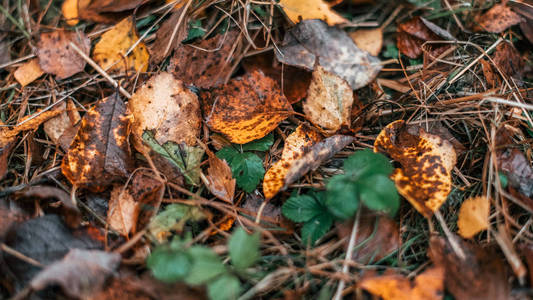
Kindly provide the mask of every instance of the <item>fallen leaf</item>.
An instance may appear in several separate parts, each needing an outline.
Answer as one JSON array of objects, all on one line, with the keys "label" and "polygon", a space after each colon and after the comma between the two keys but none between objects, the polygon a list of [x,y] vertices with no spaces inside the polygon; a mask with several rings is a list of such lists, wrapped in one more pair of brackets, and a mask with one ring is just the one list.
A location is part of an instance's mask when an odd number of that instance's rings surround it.
[{"label": "fallen leaf", "polygon": [[322,66],[316,66],[313,72],[312,80],[309,86],[308,95],[303,105],[303,110],[307,118],[312,122],[334,132],[338,131],[342,126],[350,128],[350,118],[352,109],[352,105],[354,101],[352,89],[347,82],[335,74],[327,71]]},{"label": "fallen leaf", "polygon": [[451,174],[456,162],[456,154],[452,144],[439,136],[427,133],[423,128],[416,126],[409,126],[402,120],[397,120],[387,125],[380,133],[374,142],[374,151],[388,154],[391,158],[400,163],[402,167],[395,170],[390,177],[395,183],[399,193],[404,197],[422,214],[426,217],[430,217],[446,200],[452,186]]},{"label": "fallen leaf", "polygon": [[121,259],[120,254],[94,250],[71,249],[63,259],[48,266],[36,275],[29,284],[34,291],[39,291],[50,285],[60,285],[65,294],[71,297],[85,299],[96,293],[102,289],[108,277],[112,275],[119,266]]},{"label": "fallen leaf", "polygon": [[15,137],[22,131],[33,130],[37,129],[40,125],[48,120],[57,116],[63,111],[55,106],[51,109],[47,110],[38,110],[33,114],[25,117],[20,120],[17,125],[12,128],[6,127],[0,127],[0,147],[3,147],[8,144],[14,141]]},{"label": "fallen leaf", "polygon": [[263,137],[275,129],[281,121],[287,118],[292,109],[286,98],[282,94],[276,82],[261,72],[256,70],[241,77],[233,79],[226,84],[201,93],[205,120],[210,129],[222,133],[232,142],[238,144],[244,144]]},{"label": "fallen leaf", "polygon": [[233,204],[233,199],[235,191],[236,180],[232,177],[232,173],[231,169],[226,161],[220,159],[208,150],[208,159],[209,165],[206,185],[213,195],[222,200]]},{"label": "fallen leaf", "polygon": [[137,221],[140,211],[140,203],[135,200],[130,193],[129,189],[123,187],[118,185],[112,189],[107,215],[107,223],[112,229],[125,236],[127,236],[131,233],[135,233]]},{"label": "fallen leaf", "polygon": [[347,33],[341,29],[336,27],[330,27],[325,23],[319,20],[306,20],[301,22],[291,29],[285,34],[283,42],[276,54],[278,60],[286,64],[303,68],[309,70],[313,70],[315,65],[315,61],[326,70],[335,74],[347,81],[353,89],[358,89],[366,85],[374,79],[381,69],[380,61],[366,52],[359,49]]},{"label": "fallen leaf", "polygon": [[321,140],[321,136],[316,131],[305,125],[299,125],[286,139],[282,154],[281,159],[272,165],[270,169],[265,174],[263,182],[263,193],[266,200],[273,198],[283,187],[285,182],[285,178],[290,168],[291,164],[302,157],[310,150],[311,146],[315,144]]},{"label": "fallen leaf", "polygon": [[316,19],[320,19],[332,26],[339,24],[347,23],[348,21],[332,10],[330,8],[328,4],[322,0],[280,0],[279,4],[289,19],[294,23],[298,23],[304,20]]},{"label": "fallen leaf", "polygon": [[528,40],[532,45],[533,43],[533,17],[530,19],[525,20],[527,21],[523,21],[520,23],[520,27],[523,34]]},{"label": "fallen leaf", "polygon": [[527,157],[518,149],[507,149],[498,153],[497,156],[498,167],[507,177],[509,182],[509,186],[516,190],[521,194],[529,198],[533,197],[533,169]]},{"label": "fallen leaf", "polygon": [[62,162],[61,167],[62,172],[71,183],[78,187],[86,187],[94,189],[100,189],[111,184],[118,179],[126,177],[133,166],[128,138],[129,134],[130,120],[126,115],[126,107],[117,93],[101,100],[83,116],[79,130]]},{"label": "fallen leaf", "polygon": [[472,244],[468,244],[458,239],[461,248],[467,257],[463,260],[457,256],[448,242],[442,238],[433,236],[430,240],[430,246],[428,255],[436,266],[445,268],[445,272],[444,281],[446,289],[458,300],[491,300],[510,299],[510,290],[509,283],[505,266],[502,260],[492,251],[486,250],[477,245]]},{"label": "fallen leaf", "polygon": [[477,31],[485,31],[494,33],[498,33],[502,32],[512,26],[521,22],[522,20],[520,16],[514,12],[504,3],[499,3],[501,4],[496,4],[490,9],[482,15],[476,16],[475,21],[480,25],[474,29]]},{"label": "fallen leaf", "polygon": [[[8,159],[15,145],[15,139],[10,140],[1,144],[0,145],[0,181],[4,178],[8,171]],[[1,120],[0,123],[1,125]]]},{"label": "fallen leaf", "polygon": [[181,233],[187,221],[193,221],[197,222],[205,219],[207,217],[200,208],[195,206],[190,206],[182,204],[171,204],[166,206],[164,210],[158,213],[158,215],[154,217],[148,226],[148,231],[155,239],[161,243],[165,242],[168,238],[172,236],[172,232]]},{"label": "fallen leaf", "polygon": [[42,33],[37,44],[37,50],[36,54],[41,68],[45,72],[53,74],[59,79],[65,79],[85,69],[86,61],[69,45],[71,42],[77,46],[84,54],[89,55],[90,49],[90,40],[81,32],[73,32],[62,30],[58,30],[47,33]]},{"label": "fallen leaf", "polygon": [[371,275],[364,276],[359,282],[358,286],[366,290],[372,294],[380,297],[384,300],[434,300],[443,299],[444,293],[444,268],[440,267],[433,267],[426,270],[420,274],[412,281],[404,276],[397,274],[387,274],[379,276]]},{"label": "fallen leaf", "polygon": [[99,23],[106,23],[115,24],[119,20],[123,19],[129,15],[127,12],[111,13],[100,12],[96,6],[96,8],[92,6],[93,0],[78,0],[78,11],[79,19],[91,21]]},{"label": "fallen leaf", "polygon": [[[449,33],[436,25],[420,17],[415,17],[404,23],[398,24],[397,48],[405,55],[412,59],[416,59],[423,53],[422,46],[426,41],[450,40],[454,39]],[[430,56],[437,57],[450,47],[448,45],[429,44],[425,46],[428,51]]]},{"label": "fallen leaf", "polygon": [[359,49],[363,50],[374,56],[378,56],[380,52],[383,45],[383,32],[382,28],[377,28],[373,29],[360,29],[350,33],[350,36]]},{"label": "fallen leaf", "polygon": [[97,11],[102,12],[119,12],[134,9],[142,4],[151,1],[149,0],[92,0],[89,7]]},{"label": "fallen leaf", "polygon": [[[180,43],[187,37],[188,29],[185,25],[189,22],[186,16],[182,21],[182,25],[178,28],[176,33],[173,35],[176,25],[183,13],[183,12],[180,8],[172,13],[168,19],[163,22],[157,31],[154,43],[150,47],[150,52],[151,56],[150,59],[153,64],[158,64],[168,57],[168,55],[172,53],[172,51],[181,46],[184,46]],[[168,72],[173,69],[172,65],[166,68]],[[175,5],[184,4],[187,1],[182,1]],[[169,62],[172,64],[172,58]],[[179,79],[183,80],[185,79],[181,78]]]},{"label": "fallen leaf", "polygon": [[492,67],[490,62],[488,60],[480,59],[479,62],[481,63],[483,74],[487,83],[490,87],[495,88],[500,84],[499,82],[499,78],[496,73],[494,73],[493,67]]},{"label": "fallen leaf", "polygon": [[193,45],[181,45],[175,52],[171,59],[168,70],[185,83],[194,85],[200,88],[210,88],[222,84],[229,75],[232,70],[231,65],[231,59],[239,34],[237,31],[230,31],[225,34],[221,34]]},{"label": "fallen leaf", "polygon": [[501,42],[496,48],[493,56],[493,60],[495,64],[498,68],[505,76],[510,77],[517,78],[521,78],[524,71],[524,60],[520,54],[517,50],[511,43],[507,42]]},{"label": "fallen leaf", "polygon": [[79,23],[78,6],[78,0],[65,0],[62,4],[61,8],[63,16],[66,20],[67,24],[70,26],[74,26],[78,24]]},{"label": "fallen leaf", "polygon": [[290,184],[294,182],[310,171],[318,168],[323,163],[335,155],[339,151],[348,145],[353,142],[354,138],[350,136],[340,135],[335,135],[317,143],[311,147],[307,153],[304,156],[293,162],[285,177],[283,189],[287,188]]},{"label": "fallen leaf", "polygon": [[[121,21],[108,31],[103,34],[94,48],[92,56],[93,60],[101,66],[104,70],[117,71],[125,71],[132,69],[138,72],[144,72],[148,69],[149,55],[146,46],[142,41],[136,44],[139,39],[132,17],[129,17]],[[135,44],[135,48],[126,56],[127,51]]]},{"label": "fallen leaf", "polygon": [[484,196],[480,196],[476,197],[471,197],[465,200],[462,204],[459,212],[457,224],[459,229],[458,233],[464,238],[471,238],[480,232],[487,229],[489,224],[490,202],[488,198]]},{"label": "fallen leaf", "polygon": [[60,115],[45,122],[43,126],[44,130],[48,136],[54,143],[60,145],[66,152],[70,146],[79,127],[78,124],[81,120],[80,115],[76,108],[74,103],[70,100],[69,100],[58,105],[58,109],[63,109],[63,111]]},{"label": "fallen leaf", "polygon": [[276,231],[276,234],[294,234],[294,223],[283,217],[281,206],[273,204],[270,201],[264,204],[265,199],[257,192],[253,193],[247,193],[239,211],[242,216],[251,218],[252,219],[256,219],[261,208],[260,226],[268,230]]},{"label": "fallen leaf", "polygon": [[23,87],[29,84],[44,74],[44,72],[40,66],[37,58],[34,58],[20,66],[14,73],[14,76],[17,81]]}]

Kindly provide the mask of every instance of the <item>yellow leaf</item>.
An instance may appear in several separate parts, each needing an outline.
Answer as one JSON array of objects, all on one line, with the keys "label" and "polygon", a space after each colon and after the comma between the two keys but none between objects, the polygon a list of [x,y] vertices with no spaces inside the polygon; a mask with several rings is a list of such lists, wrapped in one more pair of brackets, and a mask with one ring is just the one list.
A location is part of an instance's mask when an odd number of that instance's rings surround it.
[{"label": "yellow leaf", "polygon": [[148,69],[149,55],[146,46],[143,42],[138,43],[131,53],[125,59],[124,55],[139,39],[134,25],[132,17],[128,17],[117,24],[110,30],[102,34],[100,41],[95,45],[92,57],[103,69],[111,68],[109,70],[123,71],[130,69],[134,69],[139,72],[144,72]]},{"label": "yellow leaf", "polygon": [[35,58],[23,64],[22,66],[18,67],[14,74],[15,79],[20,83],[22,87],[26,86],[44,74],[44,72],[40,66],[37,58]]},{"label": "yellow leaf", "polygon": [[458,233],[464,238],[470,238],[482,231],[488,228],[489,220],[490,206],[490,202],[488,198],[483,196],[479,196],[477,197],[472,197],[465,200],[462,204],[459,212],[457,224],[459,228]]},{"label": "yellow leaf", "polygon": [[292,22],[297,23],[303,20],[314,19],[320,19],[326,22],[331,26],[338,24],[346,23],[348,21],[330,9],[329,5],[321,0],[281,0],[279,4],[287,16]]},{"label": "yellow leaf", "polygon": [[78,0],[65,0],[62,5],[62,11],[64,18],[68,21],[66,21],[69,26],[73,26],[77,25],[79,21],[78,8]]}]

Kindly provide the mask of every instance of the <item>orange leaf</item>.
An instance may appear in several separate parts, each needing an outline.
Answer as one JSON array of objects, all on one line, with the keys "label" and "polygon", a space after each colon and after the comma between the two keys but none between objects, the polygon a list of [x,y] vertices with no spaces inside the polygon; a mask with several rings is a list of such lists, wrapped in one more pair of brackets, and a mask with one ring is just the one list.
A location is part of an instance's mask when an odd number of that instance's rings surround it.
[{"label": "orange leaf", "polygon": [[69,26],[73,26],[77,25],[79,21],[78,8],[78,0],[65,0],[62,5],[62,13],[64,17],[67,21],[66,21]]},{"label": "orange leaf", "polygon": [[321,0],[281,0],[279,4],[287,16],[292,22],[297,23],[303,20],[314,19],[320,19],[326,22],[331,26],[344,23],[347,23],[347,20],[342,17],[332,10],[327,3]]},{"label": "orange leaf", "polygon": [[459,234],[464,238],[470,238],[472,237],[481,231],[487,229],[489,224],[490,202],[488,198],[483,196],[479,196],[477,197],[472,197],[465,200],[462,204],[459,212],[457,224],[459,228]]},{"label": "orange leaf", "polygon": [[113,189],[111,193],[107,215],[107,223],[112,229],[127,237],[129,233],[134,233],[136,229],[136,225],[140,210],[140,204],[133,198],[128,189],[124,189],[122,186],[117,185]]},{"label": "orange leaf", "polygon": [[21,85],[23,87],[29,84],[45,73],[40,66],[37,57],[23,64],[22,66],[18,67],[14,73],[15,78]]}]

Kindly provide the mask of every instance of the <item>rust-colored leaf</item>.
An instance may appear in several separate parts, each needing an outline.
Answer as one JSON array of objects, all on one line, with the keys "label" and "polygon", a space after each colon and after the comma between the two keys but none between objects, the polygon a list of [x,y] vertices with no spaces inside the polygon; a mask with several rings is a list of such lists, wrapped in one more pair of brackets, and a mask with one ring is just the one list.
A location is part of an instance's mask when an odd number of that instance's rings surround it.
[{"label": "rust-colored leaf", "polygon": [[291,166],[291,164],[302,157],[310,150],[311,146],[320,141],[321,137],[316,131],[304,125],[299,125],[296,130],[287,137],[280,160],[273,164],[269,170],[265,174],[263,182],[263,192],[266,200],[270,199],[276,195],[283,187],[285,183],[285,178]]},{"label": "rust-colored leaf", "polygon": [[66,20],[66,21],[69,26],[73,26],[77,25],[79,21],[78,8],[78,0],[65,0],[62,4],[61,8],[63,16]]},{"label": "rust-colored leaf", "polygon": [[111,184],[116,180],[125,177],[133,166],[128,140],[129,134],[130,120],[126,115],[126,107],[118,95],[115,94],[101,100],[83,116],[80,128],[66,155],[63,159],[61,170],[73,185],[80,187],[87,187],[95,189],[100,189]]},{"label": "rust-colored leaf", "polygon": [[48,136],[52,141],[60,146],[67,151],[77,131],[79,123],[81,118],[74,104],[71,100],[58,104],[58,108],[63,110],[61,114],[56,117],[49,120],[45,122],[43,126],[44,130]]},{"label": "rust-colored leaf", "polygon": [[210,88],[223,83],[231,71],[231,57],[233,53],[238,36],[238,31],[230,31],[225,34],[221,34],[193,45],[181,45],[175,52],[170,62],[169,71],[186,84],[191,84],[201,88]]},{"label": "rust-colored leaf", "polygon": [[233,143],[242,144],[264,137],[278,126],[280,122],[287,118],[292,108],[274,80],[266,76],[260,71],[256,70],[243,76],[232,80],[227,84],[201,93],[205,119],[208,126],[213,130],[222,133]]},{"label": "rust-colored leaf", "polygon": [[135,200],[130,193],[129,189],[124,188],[118,185],[112,189],[107,215],[107,223],[112,229],[127,237],[129,233],[135,233],[138,218],[140,211],[140,203]]},{"label": "rust-colored leaf", "polygon": [[489,198],[482,196],[472,197],[465,200],[462,204],[459,212],[457,224],[459,229],[458,233],[464,238],[471,238],[478,233],[488,228],[489,223],[490,203]]},{"label": "rust-colored leaf", "polygon": [[206,185],[213,195],[222,200],[231,203],[233,202],[233,199],[235,190],[236,180],[232,178],[232,174],[231,169],[225,160],[222,160],[217,157],[210,151],[208,151],[209,158],[208,159],[209,165]]},{"label": "rust-colored leaf", "polygon": [[67,78],[83,70],[87,62],[69,45],[72,42],[87,55],[89,55],[90,49],[90,40],[81,32],[73,32],[62,30],[57,30],[57,31],[41,34],[37,47],[37,55],[39,62],[39,64],[43,71],[56,75],[58,79],[62,79]]},{"label": "rust-colored leaf", "polygon": [[476,17],[475,19],[479,26],[474,29],[477,31],[486,31],[494,33],[498,33],[502,32],[512,26],[521,22],[522,18],[517,14],[510,9],[505,3],[501,3],[493,5],[493,7],[483,14]]},{"label": "rust-colored leaf", "polygon": [[384,300],[438,300],[443,299],[444,293],[444,268],[440,267],[433,267],[426,270],[420,274],[412,281],[404,276],[397,274],[388,274],[377,276],[375,274],[364,276],[359,283],[359,286],[372,294],[380,297]]},{"label": "rust-colored leaf", "polygon": [[424,216],[429,217],[445,202],[452,186],[451,172],[456,162],[456,154],[452,144],[439,136],[427,133],[423,128],[416,126],[409,126],[402,119],[388,124],[379,134],[374,144],[374,151],[386,153],[393,159],[399,162],[402,167],[395,170],[391,176],[400,194],[404,197]]},{"label": "rust-colored leaf", "polygon": [[134,69],[138,72],[144,72],[148,69],[149,55],[146,46],[143,42],[138,43],[132,51],[126,56],[127,51],[139,40],[135,25],[133,22],[133,17],[129,17],[116,24],[113,28],[102,35],[99,41],[95,46],[93,51],[92,58],[104,69],[114,71],[125,71],[130,69]]},{"label": "rust-colored leaf", "polygon": [[525,64],[523,59],[520,54],[517,50],[511,43],[507,42],[503,42],[496,47],[493,57],[493,60],[496,65],[503,74],[508,77],[521,78],[524,71]]},{"label": "rust-colored leaf", "polygon": [[316,66],[313,72],[312,80],[309,86],[308,95],[306,100],[303,104],[303,111],[310,121],[334,132],[338,131],[343,126],[349,128],[352,105],[354,101],[352,89],[346,81],[335,74],[327,71],[320,66]]},{"label": "rust-colored leaf", "polygon": [[301,22],[303,20],[320,19],[332,26],[335,25],[345,23],[348,21],[342,17],[331,9],[330,10],[329,4],[321,0],[281,0],[279,4],[287,16],[292,22],[297,23]]},{"label": "rust-colored leaf", "polygon": [[23,87],[29,84],[45,73],[40,67],[37,57],[25,63],[19,67],[17,69],[14,73],[14,76],[17,81]]},{"label": "rust-colored leaf", "polygon": [[[406,22],[399,25],[398,26],[397,46],[400,52],[404,54],[410,58],[415,59],[423,53],[422,46],[426,41],[435,41],[445,39],[453,39],[450,34],[436,25],[420,17],[415,17]],[[432,57],[437,57],[450,47],[447,45],[443,45],[434,44],[430,45],[426,45],[426,48]],[[431,28],[427,25],[430,24]]]}]

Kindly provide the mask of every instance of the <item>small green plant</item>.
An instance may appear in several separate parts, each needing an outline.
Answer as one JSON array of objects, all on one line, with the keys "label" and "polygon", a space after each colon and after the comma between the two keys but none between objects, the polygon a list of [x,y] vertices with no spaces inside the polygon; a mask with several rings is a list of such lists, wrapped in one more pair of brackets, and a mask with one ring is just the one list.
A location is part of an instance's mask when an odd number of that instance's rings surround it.
[{"label": "small green plant", "polygon": [[220,159],[225,159],[231,168],[233,177],[236,179],[237,185],[245,191],[249,193],[253,191],[263,177],[265,173],[262,160],[259,156],[251,151],[268,151],[273,143],[273,135],[270,134],[263,138],[243,145],[233,145],[227,146],[218,151],[216,154]]},{"label": "small green plant", "polygon": [[327,183],[325,192],[312,192],[304,195],[292,196],[285,202],[282,208],[283,215],[295,222],[304,222],[301,233],[303,241],[312,245],[329,230],[334,220],[344,220],[353,216],[361,204],[372,210],[385,212],[391,215],[395,215],[399,206],[399,197],[395,185],[389,177],[393,170],[392,166],[385,156],[366,149],[355,153],[344,161],[344,174],[334,175]]},{"label": "small green plant", "polygon": [[186,246],[191,239],[190,237],[183,239],[175,239],[170,243],[157,246],[147,260],[147,266],[158,280],[169,283],[183,281],[190,285],[206,285],[209,298],[213,300],[226,300],[237,299],[241,291],[241,284],[237,275],[246,274],[246,270],[252,266],[260,257],[259,247],[260,243],[260,233],[249,234],[239,227],[231,236],[228,243],[228,249],[231,262],[231,266],[225,265],[220,257],[210,248],[201,246]]}]

